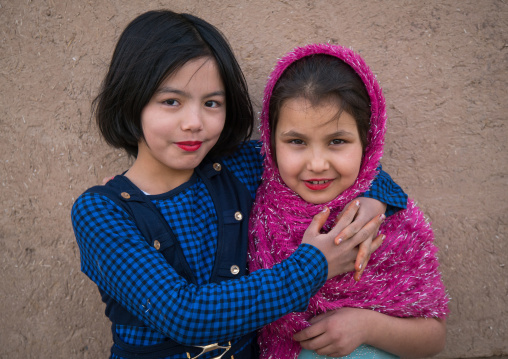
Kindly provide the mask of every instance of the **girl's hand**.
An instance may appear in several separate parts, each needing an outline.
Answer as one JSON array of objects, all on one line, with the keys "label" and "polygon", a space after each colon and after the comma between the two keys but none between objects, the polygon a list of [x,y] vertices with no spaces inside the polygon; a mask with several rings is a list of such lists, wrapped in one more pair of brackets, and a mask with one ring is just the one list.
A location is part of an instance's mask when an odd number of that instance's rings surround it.
[{"label": "girl's hand", "polygon": [[367,335],[369,310],[353,308],[343,308],[319,315],[310,320],[311,326],[295,334],[293,338],[301,344],[302,348],[312,350],[321,355],[336,357],[341,357],[349,354],[366,341]]},{"label": "girl's hand", "polygon": [[316,351],[318,354],[332,356],[344,356],[349,354],[362,344],[367,344],[398,356],[408,358],[421,358],[433,356],[443,350],[446,340],[446,320],[434,318],[404,318],[394,317],[368,309],[348,308],[342,308],[314,317],[309,321],[311,326],[295,334],[293,339],[300,342],[303,348]]},{"label": "girl's hand", "polygon": [[380,226],[385,218],[384,214],[386,210],[386,204],[372,198],[360,197],[353,201],[360,201],[360,206],[355,218],[349,225],[342,230],[338,236],[339,240],[336,242],[341,242],[349,238],[359,240],[360,244],[358,254],[356,258],[354,269],[355,270],[354,279],[359,281],[367,265],[371,255],[382,243],[384,239],[384,235],[377,236]]},{"label": "girl's hand", "polygon": [[358,247],[361,242],[367,239],[363,234],[355,235],[348,240],[344,235],[344,240],[337,246],[339,235],[356,217],[360,207],[360,202],[356,200],[349,204],[337,219],[334,227],[327,233],[319,233],[330,213],[327,207],[320,213],[315,216],[303,236],[302,243],[308,243],[318,248],[324,255],[328,263],[328,279],[338,275],[355,270],[355,260],[359,251]]},{"label": "girl's hand", "polygon": [[102,181],[102,185],[104,185],[108,182],[114,178],[114,176],[110,177],[104,177]]}]

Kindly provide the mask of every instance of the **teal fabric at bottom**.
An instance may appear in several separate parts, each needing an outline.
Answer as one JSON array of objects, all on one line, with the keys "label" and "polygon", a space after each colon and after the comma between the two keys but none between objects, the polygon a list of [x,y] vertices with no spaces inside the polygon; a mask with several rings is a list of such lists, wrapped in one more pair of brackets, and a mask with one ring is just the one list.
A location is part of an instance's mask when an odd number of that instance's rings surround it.
[{"label": "teal fabric at bottom", "polygon": [[[351,359],[392,359],[399,358],[398,356],[388,353],[380,349],[367,345],[362,345],[348,355],[340,358]],[[326,356],[320,355],[313,351],[303,349],[297,359],[312,359],[331,358]]]}]

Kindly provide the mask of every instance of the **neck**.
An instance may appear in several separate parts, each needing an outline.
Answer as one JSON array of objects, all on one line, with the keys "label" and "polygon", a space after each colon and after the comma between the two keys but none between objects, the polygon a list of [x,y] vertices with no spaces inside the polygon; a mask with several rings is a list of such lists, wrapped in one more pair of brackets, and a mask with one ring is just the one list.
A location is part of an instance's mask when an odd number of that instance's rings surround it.
[{"label": "neck", "polygon": [[161,194],[169,191],[188,181],[191,177],[194,171],[193,169],[181,171],[170,168],[152,157],[144,156],[143,153],[139,153],[134,163],[125,175],[132,182],[140,189],[151,195]]}]

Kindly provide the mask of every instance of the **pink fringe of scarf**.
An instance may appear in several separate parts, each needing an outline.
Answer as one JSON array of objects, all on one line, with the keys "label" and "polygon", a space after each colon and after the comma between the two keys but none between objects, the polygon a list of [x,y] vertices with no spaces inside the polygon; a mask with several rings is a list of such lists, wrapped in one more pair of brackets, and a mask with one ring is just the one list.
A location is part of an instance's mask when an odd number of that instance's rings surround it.
[{"label": "pink fringe of scarf", "polygon": [[[439,273],[433,234],[430,225],[426,222],[422,213],[410,200],[407,209],[389,217],[379,231],[387,236],[382,246],[373,254],[360,282],[355,282],[351,273],[330,279],[310,301],[308,309],[302,313],[292,313],[261,329],[258,340],[261,347],[261,358],[296,358],[301,350],[300,345],[292,340],[293,334],[309,326],[308,319],[324,312],[343,307],[371,309],[386,314],[399,317],[445,317],[448,312],[448,298]],[[285,69],[296,60],[316,53],[334,55],[349,64],[360,76],[365,84],[371,100],[371,128],[368,135],[368,143],[358,178],[352,186],[335,199],[326,204],[331,210],[330,219],[334,218],[350,201],[369,188],[374,177],[383,151],[386,117],[384,97],[375,77],[362,59],[350,49],[328,44],[315,44],[295,49],[280,60],[271,75],[266,88],[260,126],[265,157],[265,170],[250,220],[250,236],[249,251],[251,272],[261,268],[270,268],[292,254],[300,243],[301,239],[313,216],[319,212],[324,205],[313,205],[304,201],[284,184],[271,157],[268,107],[274,85]],[[331,220],[324,226],[327,231],[330,227]]]}]

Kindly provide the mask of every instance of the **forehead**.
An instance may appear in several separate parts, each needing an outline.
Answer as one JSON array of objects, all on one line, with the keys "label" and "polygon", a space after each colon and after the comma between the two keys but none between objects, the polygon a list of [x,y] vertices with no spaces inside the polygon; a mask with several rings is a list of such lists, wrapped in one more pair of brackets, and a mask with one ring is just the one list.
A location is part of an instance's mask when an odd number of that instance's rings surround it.
[{"label": "forehead", "polygon": [[216,61],[210,57],[202,57],[200,58],[192,59],[175,71],[163,81],[160,87],[169,86],[181,88],[191,87],[210,88],[214,90],[218,87],[223,88],[223,83]]},{"label": "forehead", "polygon": [[280,131],[296,130],[301,131],[336,131],[338,128],[347,127],[345,128],[356,127],[356,122],[354,118],[344,111],[341,111],[341,107],[336,102],[331,100],[327,101],[322,101],[317,104],[313,104],[308,100],[304,98],[297,98],[284,101],[279,113],[277,128]]}]

